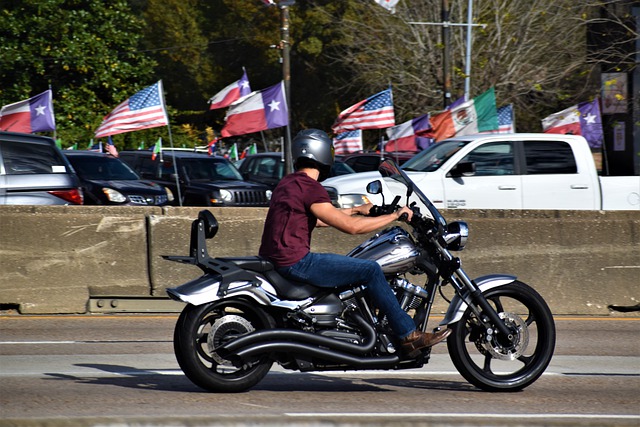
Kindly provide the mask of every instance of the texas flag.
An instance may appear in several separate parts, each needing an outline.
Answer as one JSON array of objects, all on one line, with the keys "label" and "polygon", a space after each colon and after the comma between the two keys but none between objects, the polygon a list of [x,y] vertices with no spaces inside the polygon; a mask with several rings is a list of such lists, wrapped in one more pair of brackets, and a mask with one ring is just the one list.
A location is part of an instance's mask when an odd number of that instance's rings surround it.
[{"label": "texas flag", "polygon": [[284,81],[260,91],[255,91],[232,104],[227,112],[225,119],[226,123],[221,131],[221,136],[226,137],[236,135],[241,135],[284,126],[288,126],[288,109],[285,96]]},{"label": "texas flag", "polygon": [[229,85],[215,95],[209,100],[210,106],[210,110],[227,107],[240,98],[251,93],[251,90],[246,71],[243,70],[243,75],[240,79]]},{"label": "texas flag", "polygon": [[592,148],[598,148],[602,146],[603,142],[603,131],[599,103],[597,98],[590,102],[583,102],[551,115],[542,120],[543,133],[548,133],[567,134],[582,135],[587,141]]},{"label": "texas flag", "polygon": [[[425,114],[396,126],[387,129],[387,136],[389,140],[385,146],[385,151],[410,151],[414,152],[424,148],[419,142],[420,137],[424,135],[431,129],[429,119],[429,114]],[[428,146],[429,142],[426,142],[426,146]]]},{"label": "texas flag", "polygon": [[56,127],[52,103],[52,91],[48,90],[40,94],[26,100],[4,106],[0,111],[0,130],[25,133],[30,133],[48,131],[54,131]]}]

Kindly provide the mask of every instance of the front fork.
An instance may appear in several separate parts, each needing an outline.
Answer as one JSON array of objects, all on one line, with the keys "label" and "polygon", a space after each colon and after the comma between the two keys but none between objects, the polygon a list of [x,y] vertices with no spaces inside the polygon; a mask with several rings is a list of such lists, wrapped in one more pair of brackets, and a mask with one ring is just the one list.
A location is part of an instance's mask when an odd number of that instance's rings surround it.
[{"label": "front fork", "polygon": [[[460,259],[452,256],[450,252],[435,241],[444,259],[440,267],[440,275],[455,288],[457,295],[453,298],[446,316],[441,324],[453,323],[461,318],[460,310],[464,311],[467,307],[462,307],[462,303],[470,308],[489,332],[494,326],[499,333],[510,341],[514,338],[512,332],[502,320],[497,312],[489,303],[482,293],[488,289],[514,282],[515,276],[485,276],[479,280],[474,281],[462,270]],[[452,309],[455,309],[455,317],[453,317]]]}]

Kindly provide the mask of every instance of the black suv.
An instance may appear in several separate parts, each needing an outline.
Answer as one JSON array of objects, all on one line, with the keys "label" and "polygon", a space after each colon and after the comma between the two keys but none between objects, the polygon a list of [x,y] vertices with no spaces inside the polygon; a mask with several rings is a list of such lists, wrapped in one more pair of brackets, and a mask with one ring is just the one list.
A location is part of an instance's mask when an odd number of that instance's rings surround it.
[{"label": "black suv", "polygon": [[52,138],[29,134],[6,132],[0,132],[0,205],[78,205],[83,203],[83,196],[78,178],[68,161],[56,146]]},{"label": "black suv", "polygon": [[[240,172],[245,180],[264,184],[273,189],[283,177],[284,169],[284,159],[281,152],[264,152],[246,156],[245,158],[236,163]],[[350,166],[343,162],[336,159],[329,174],[329,177],[337,176],[356,172]]]},{"label": "black suv", "polygon": [[[271,196],[271,190],[265,185],[244,181],[236,167],[227,159],[200,153],[175,150],[165,150],[154,159],[151,151],[138,151],[124,151],[119,154],[120,158],[137,172],[144,179],[150,180],[170,189],[176,199],[173,204],[179,204],[177,199],[180,194],[183,206],[222,206],[245,207],[268,207]],[[176,181],[181,185],[179,193]]]},{"label": "black suv", "polygon": [[142,206],[160,206],[167,205],[174,197],[168,189],[148,180],[142,180],[132,169],[119,159],[108,154],[90,151],[64,151],[65,155],[72,165],[80,180],[84,196],[84,205],[119,205]]}]

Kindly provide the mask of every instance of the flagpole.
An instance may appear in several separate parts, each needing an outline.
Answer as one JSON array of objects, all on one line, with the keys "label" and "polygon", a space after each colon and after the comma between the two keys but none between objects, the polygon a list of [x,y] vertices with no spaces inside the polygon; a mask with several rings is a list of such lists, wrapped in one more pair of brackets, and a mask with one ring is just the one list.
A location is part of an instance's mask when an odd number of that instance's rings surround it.
[{"label": "flagpole", "polygon": [[[179,179],[179,174],[176,163],[175,158],[175,153],[173,145],[172,134],[169,120],[167,114],[167,127],[168,131],[171,150],[171,153],[174,171],[179,206],[182,207],[182,202],[180,186]],[[165,115],[166,113],[166,106],[163,89],[162,80],[159,80],[159,92],[162,99],[162,103],[165,109]]]},{"label": "flagpole", "polygon": [[55,124],[55,115],[53,105],[53,96],[51,84],[49,84],[49,89],[51,97],[51,103],[50,101],[51,110],[51,114],[53,118],[54,122],[53,138],[55,142],[56,139],[57,141],[57,127]]},{"label": "flagpole", "polygon": [[261,137],[263,144],[265,153],[269,151],[267,145],[265,138],[264,133],[263,131],[260,131]]}]

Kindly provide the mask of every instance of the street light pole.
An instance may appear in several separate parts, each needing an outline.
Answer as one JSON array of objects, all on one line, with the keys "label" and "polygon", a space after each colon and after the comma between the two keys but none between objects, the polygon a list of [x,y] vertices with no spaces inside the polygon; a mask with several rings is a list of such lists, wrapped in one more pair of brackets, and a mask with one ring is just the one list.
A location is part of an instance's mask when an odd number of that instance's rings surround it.
[{"label": "street light pole", "polygon": [[473,8],[473,0],[468,0],[467,17],[466,51],[465,66],[465,74],[464,91],[465,101],[470,101],[470,85],[471,63],[472,30]]},{"label": "street light pole", "polygon": [[442,29],[442,33],[444,49],[443,58],[443,92],[444,97],[443,102],[444,110],[451,104],[451,87],[450,64],[450,26],[449,28],[450,18],[449,4],[448,0],[442,0],[442,20],[443,24]]}]

